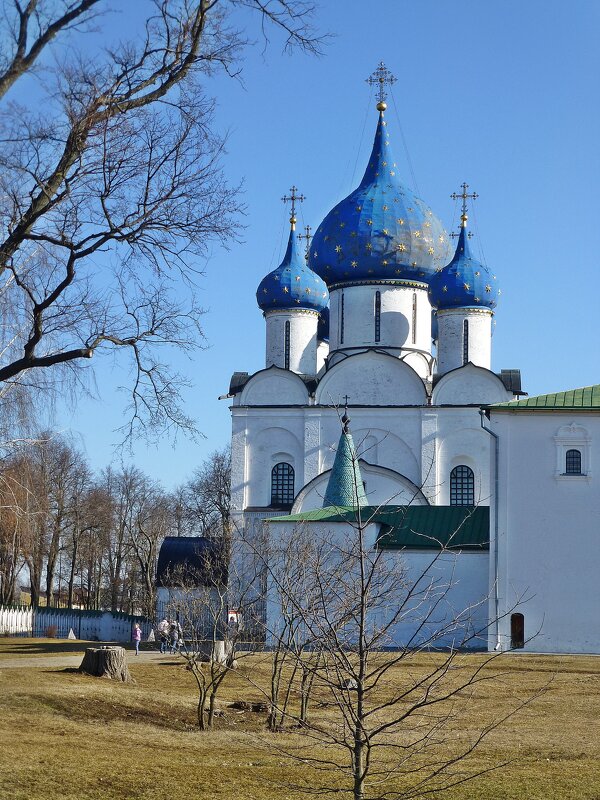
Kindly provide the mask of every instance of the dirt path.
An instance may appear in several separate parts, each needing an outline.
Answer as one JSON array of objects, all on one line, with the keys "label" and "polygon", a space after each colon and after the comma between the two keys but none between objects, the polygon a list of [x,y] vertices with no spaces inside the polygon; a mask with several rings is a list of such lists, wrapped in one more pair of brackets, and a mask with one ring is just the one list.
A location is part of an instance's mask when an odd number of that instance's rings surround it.
[{"label": "dirt path", "polygon": [[[46,656],[20,656],[12,658],[4,658],[0,659],[0,669],[31,668],[48,668],[69,667],[76,668],[80,666],[83,656],[83,651],[77,655],[70,654]],[[137,663],[156,663],[164,660],[171,661],[179,657],[175,655],[164,655],[157,651],[145,652],[142,651],[136,658],[134,651],[127,651],[126,656],[128,664]]]}]

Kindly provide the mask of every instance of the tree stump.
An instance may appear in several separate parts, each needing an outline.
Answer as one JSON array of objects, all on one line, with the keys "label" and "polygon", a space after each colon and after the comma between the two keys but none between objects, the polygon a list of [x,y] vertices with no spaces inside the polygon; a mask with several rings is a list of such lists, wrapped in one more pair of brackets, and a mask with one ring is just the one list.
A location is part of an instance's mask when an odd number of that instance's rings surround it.
[{"label": "tree stump", "polygon": [[123,682],[134,682],[129,672],[125,658],[125,650],[123,647],[111,646],[112,647],[91,648],[87,648],[79,670],[93,676],[102,677]]}]

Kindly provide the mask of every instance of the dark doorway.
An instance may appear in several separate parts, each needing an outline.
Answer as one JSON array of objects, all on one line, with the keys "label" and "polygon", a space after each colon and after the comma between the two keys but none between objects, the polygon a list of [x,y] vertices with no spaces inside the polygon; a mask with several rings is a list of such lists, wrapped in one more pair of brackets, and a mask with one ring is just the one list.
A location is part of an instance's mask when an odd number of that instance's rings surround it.
[{"label": "dark doorway", "polygon": [[524,634],[524,616],[520,613],[515,613],[511,615],[511,649],[516,649],[523,648],[525,639]]}]

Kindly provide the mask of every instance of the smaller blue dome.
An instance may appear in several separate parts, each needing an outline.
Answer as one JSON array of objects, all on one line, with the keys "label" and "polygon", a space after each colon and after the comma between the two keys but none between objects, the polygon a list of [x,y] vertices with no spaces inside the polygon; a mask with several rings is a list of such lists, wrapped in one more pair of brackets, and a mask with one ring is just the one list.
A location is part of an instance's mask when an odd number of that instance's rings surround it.
[{"label": "smaller blue dome", "polygon": [[472,256],[466,231],[466,215],[461,227],[456,250],[451,262],[429,279],[429,286],[428,293],[431,304],[439,310],[453,308],[482,307],[492,309],[496,307],[500,292],[496,277],[491,271]]},{"label": "smaller blue dome", "polygon": [[286,252],[282,263],[273,271],[263,278],[257,290],[256,296],[259,307],[265,312],[274,309],[302,309],[322,312],[329,304],[329,294],[325,282],[307,266],[304,256],[300,253],[296,235],[292,227],[289,238]]},{"label": "smaller blue dome", "polygon": [[328,305],[320,312],[317,330],[317,340],[329,342],[329,332],[330,310]]}]

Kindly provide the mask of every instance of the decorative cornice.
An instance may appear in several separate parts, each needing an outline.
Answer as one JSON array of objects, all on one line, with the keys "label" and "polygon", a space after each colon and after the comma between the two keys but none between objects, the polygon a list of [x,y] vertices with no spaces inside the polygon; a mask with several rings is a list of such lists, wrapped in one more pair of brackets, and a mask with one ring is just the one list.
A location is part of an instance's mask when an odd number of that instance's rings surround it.
[{"label": "decorative cornice", "polygon": [[429,285],[424,282],[407,279],[375,279],[371,280],[358,280],[334,283],[329,286],[330,293],[335,290],[356,286],[373,285],[386,285],[427,290]]},{"label": "decorative cornice", "polygon": [[269,309],[263,312],[263,315],[265,318],[276,314],[284,314],[288,315],[305,314],[312,315],[318,318],[319,316],[319,312],[313,309],[297,308],[291,308],[279,309],[275,308],[273,309]]},{"label": "decorative cornice", "polygon": [[438,318],[443,315],[454,315],[477,314],[494,316],[494,312],[490,309],[486,307],[456,307],[452,308],[439,309],[435,312]]}]

